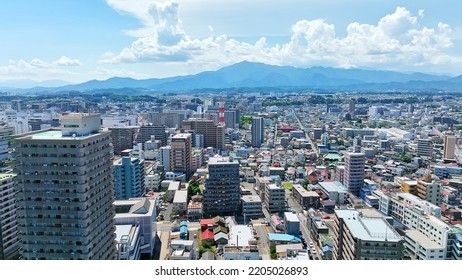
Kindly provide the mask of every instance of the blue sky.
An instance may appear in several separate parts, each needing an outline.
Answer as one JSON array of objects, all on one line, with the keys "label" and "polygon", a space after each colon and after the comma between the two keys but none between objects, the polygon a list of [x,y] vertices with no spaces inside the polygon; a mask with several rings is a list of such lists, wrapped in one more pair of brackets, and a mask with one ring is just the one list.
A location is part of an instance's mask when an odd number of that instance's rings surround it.
[{"label": "blue sky", "polygon": [[195,0],[160,1],[144,0],[40,0],[8,0],[0,2],[0,36],[1,40],[0,65],[0,82],[15,80],[64,80],[72,82],[80,82],[92,79],[104,79],[114,76],[126,76],[136,78],[163,77],[196,73],[207,70],[213,70],[244,60],[300,67],[320,66],[373,68],[411,72],[415,71],[456,75],[462,74],[462,20],[459,15],[462,10],[462,2],[454,0],[434,1],[326,0],[322,1],[302,0]]}]

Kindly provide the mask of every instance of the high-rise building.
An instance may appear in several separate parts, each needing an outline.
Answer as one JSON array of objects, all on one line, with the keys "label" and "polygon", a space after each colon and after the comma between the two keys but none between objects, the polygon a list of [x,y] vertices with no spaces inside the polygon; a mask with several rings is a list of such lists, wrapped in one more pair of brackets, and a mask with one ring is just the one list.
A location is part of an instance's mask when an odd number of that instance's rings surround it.
[{"label": "high-rise building", "polygon": [[236,125],[238,124],[235,123],[236,119],[236,115],[235,117],[236,112],[234,111],[224,111],[224,121],[225,123],[227,128],[236,128]]},{"label": "high-rise building", "polygon": [[457,138],[455,136],[451,135],[446,135],[444,139],[444,150],[443,157],[446,159],[454,159],[455,155],[455,150]]},{"label": "high-rise building", "polygon": [[263,118],[261,117],[254,117],[252,118],[251,137],[251,142],[253,147],[259,148],[263,142],[264,140],[264,131]]},{"label": "high-rise building", "polygon": [[349,191],[356,195],[357,195],[360,189],[364,185],[365,159],[365,154],[357,152],[349,152],[345,154],[345,165],[344,180],[343,184],[347,187]]},{"label": "high-rise building", "polygon": [[388,222],[381,216],[369,216],[364,215],[355,209],[337,209],[334,218],[335,223],[334,228],[334,246],[333,259],[338,260],[402,260],[404,256],[403,254],[404,248],[404,240]]},{"label": "high-rise building", "polygon": [[349,104],[349,110],[348,110],[351,115],[354,115],[355,111],[355,99],[350,99]]},{"label": "high-rise building", "polygon": [[148,121],[154,125],[163,125],[169,128],[180,128],[183,120],[185,118],[181,114],[174,112],[159,113],[155,112],[156,113],[149,113],[148,116]]},{"label": "high-rise building", "polygon": [[113,147],[113,151],[115,155],[120,155],[123,150],[130,149],[133,147],[135,135],[139,127],[135,126],[130,126],[126,127],[111,127],[107,129],[111,132],[112,143]]},{"label": "high-rise building", "polygon": [[123,158],[117,159],[113,161],[113,170],[115,193],[115,200],[126,200],[132,198],[136,198],[145,196],[145,172],[144,161],[138,157],[124,156]]},{"label": "high-rise building", "polygon": [[417,142],[417,156],[422,157],[427,157],[431,158],[433,154],[433,148],[432,141],[429,139],[418,139]]},{"label": "high-rise building", "polygon": [[9,137],[13,135],[14,133],[14,129],[13,127],[5,126],[0,126],[0,160],[1,160],[5,159],[8,155],[8,143]]},{"label": "high-rise building", "polygon": [[159,149],[159,163],[164,167],[164,171],[166,172],[170,172],[171,171],[170,166],[170,160],[171,146],[164,146]]},{"label": "high-rise building", "polygon": [[412,103],[408,105],[408,112],[410,113],[414,113],[414,103],[413,105]]},{"label": "high-rise building", "polygon": [[61,130],[51,129],[18,136],[15,141],[17,165],[15,166],[18,180],[17,193],[17,213],[19,228],[21,258],[39,260],[55,259],[110,260],[116,258],[114,217],[115,213],[112,204],[114,200],[114,189],[112,173],[112,153],[110,131],[100,131],[100,114],[70,114],[61,117]]},{"label": "high-rise building", "polygon": [[191,134],[183,133],[185,134],[177,134],[173,136],[171,141],[170,160],[170,168],[172,172],[177,172],[185,174],[187,180],[192,174],[193,165],[192,162],[192,143]]},{"label": "high-rise building", "polygon": [[190,119],[183,121],[183,128],[186,130],[193,130],[197,134],[202,134],[204,137],[204,147],[212,147],[218,149],[224,149],[225,145],[225,130],[223,126],[220,126],[214,123],[214,121],[205,119],[190,118]]},{"label": "high-rise building", "polygon": [[15,174],[0,174],[0,260],[17,259],[19,256],[19,251],[18,230],[16,218],[15,193]]},{"label": "high-rise building", "polygon": [[313,136],[314,140],[320,140],[323,133],[323,129],[321,128],[314,128],[313,131]]},{"label": "high-rise building", "polygon": [[136,143],[140,143],[144,145],[147,141],[151,140],[151,136],[155,136],[155,140],[160,140],[163,146],[167,145],[167,141],[166,126],[161,124],[156,124],[152,125],[144,125],[140,127],[139,132],[139,133],[136,138]]},{"label": "high-rise building", "polygon": [[240,209],[240,201],[241,197],[240,192],[239,163],[234,161],[227,157],[213,157],[209,159],[208,166],[208,174],[205,181],[205,188],[203,194],[203,212],[206,217],[214,217],[218,215],[236,215]]}]

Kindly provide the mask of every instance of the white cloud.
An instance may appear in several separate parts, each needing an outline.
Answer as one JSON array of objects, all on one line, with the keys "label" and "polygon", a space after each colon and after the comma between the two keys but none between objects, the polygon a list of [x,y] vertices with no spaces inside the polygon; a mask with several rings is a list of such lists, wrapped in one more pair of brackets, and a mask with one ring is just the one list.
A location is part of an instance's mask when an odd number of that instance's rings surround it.
[{"label": "white cloud", "polygon": [[199,67],[203,70],[216,68],[233,63],[246,60],[282,65],[306,66],[325,65],[339,67],[372,67],[401,70],[409,70],[419,66],[432,66],[460,62],[460,58],[452,58],[445,52],[452,47],[452,31],[449,25],[442,23],[435,27],[421,27],[418,22],[425,14],[421,9],[416,16],[404,7],[397,7],[395,11],[378,20],[377,25],[354,22],[348,25],[344,37],[336,36],[335,26],[321,19],[301,20],[292,25],[290,41],[281,45],[268,46],[265,38],[261,38],[254,44],[238,41],[225,35],[213,36],[213,28],[209,27],[210,37],[203,39],[191,38],[184,30],[178,13],[179,4],[175,2],[158,3],[142,0],[143,5],[129,5],[129,0],[107,0],[108,4],[116,10],[137,16],[146,27],[131,33],[139,35],[133,43],[116,54],[106,53],[99,62],[104,63],[134,63],[154,61],[160,64],[170,64],[185,68]]},{"label": "white cloud", "polygon": [[66,56],[61,56],[58,60],[53,63],[54,64],[60,66],[82,66],[82,63],[77,59],[71,59]]},{"label": "white cloud", "polygon": [[62,78],[66,76],[78,75],[65,69],[70,66],[82,66],[82,63],[77,59],[71,59],[65,56],[61,56],[58,60],[50,62],[46,62],[40,59],[36,58],[29,61],[23,60],[10,60],[7,65],[0,66],[0,72],[1,80],[19,80],[23,79],[46,80],[51,76],[55,78]]}]

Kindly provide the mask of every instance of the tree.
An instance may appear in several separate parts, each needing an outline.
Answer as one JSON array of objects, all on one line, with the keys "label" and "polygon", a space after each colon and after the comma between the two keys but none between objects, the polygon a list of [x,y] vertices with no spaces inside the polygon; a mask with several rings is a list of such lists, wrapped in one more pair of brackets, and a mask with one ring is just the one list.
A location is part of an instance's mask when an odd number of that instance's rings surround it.
[{"label": "tree", "polygon": [[252,116],[242,116],[240,122],[241,125],[251,124],[252,122]]},{"label": "tree", "polygon": [[276,260],[277,258],[276,247],[275,245],[271,245],[270,248],[270,256],[272,260]]},{"label": "tree", "polygon": [[189,197],[193,196],[197,194],[201,194],[202,192],[199,181],[195,180],[191,180],[189,183],[188,190],[188,197]]}]

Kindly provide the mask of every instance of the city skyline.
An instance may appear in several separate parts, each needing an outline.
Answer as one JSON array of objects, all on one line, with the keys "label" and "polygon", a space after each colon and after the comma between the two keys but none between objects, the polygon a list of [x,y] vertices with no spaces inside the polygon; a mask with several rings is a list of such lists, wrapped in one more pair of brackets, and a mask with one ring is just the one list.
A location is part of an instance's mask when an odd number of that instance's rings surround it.
[{"label": "city skyline", "polygon": [[212,1],[206,0],[184,1],[138,1],[114,0],[86,2],[46,0],[39,3],[27,1],[0,4],[0,9],[7,11],[0,21],[2,25],[3,51],[0,55],[0,82],[19,80],[45,81],[55,80],[54,84],[59,85],[64,81],[74,83],[95,79],[105,79],[115,76],[130,77],[139,79],[193,74],[208,70],[213,70],[245,60],[277,65],[284,65],[300,67],[324,66],[344,68],[358,68],[460,75],[459,69],[462,64],[462,25],[456,17],[461,4],[455,1],[442,5],[428,1],[416,3],[402,3],[398,1],[388,1],[384,3],[371,3],[367,1],[343,1],[333,0],[321,3],[295,0],[287,2],[269,1]]}]

